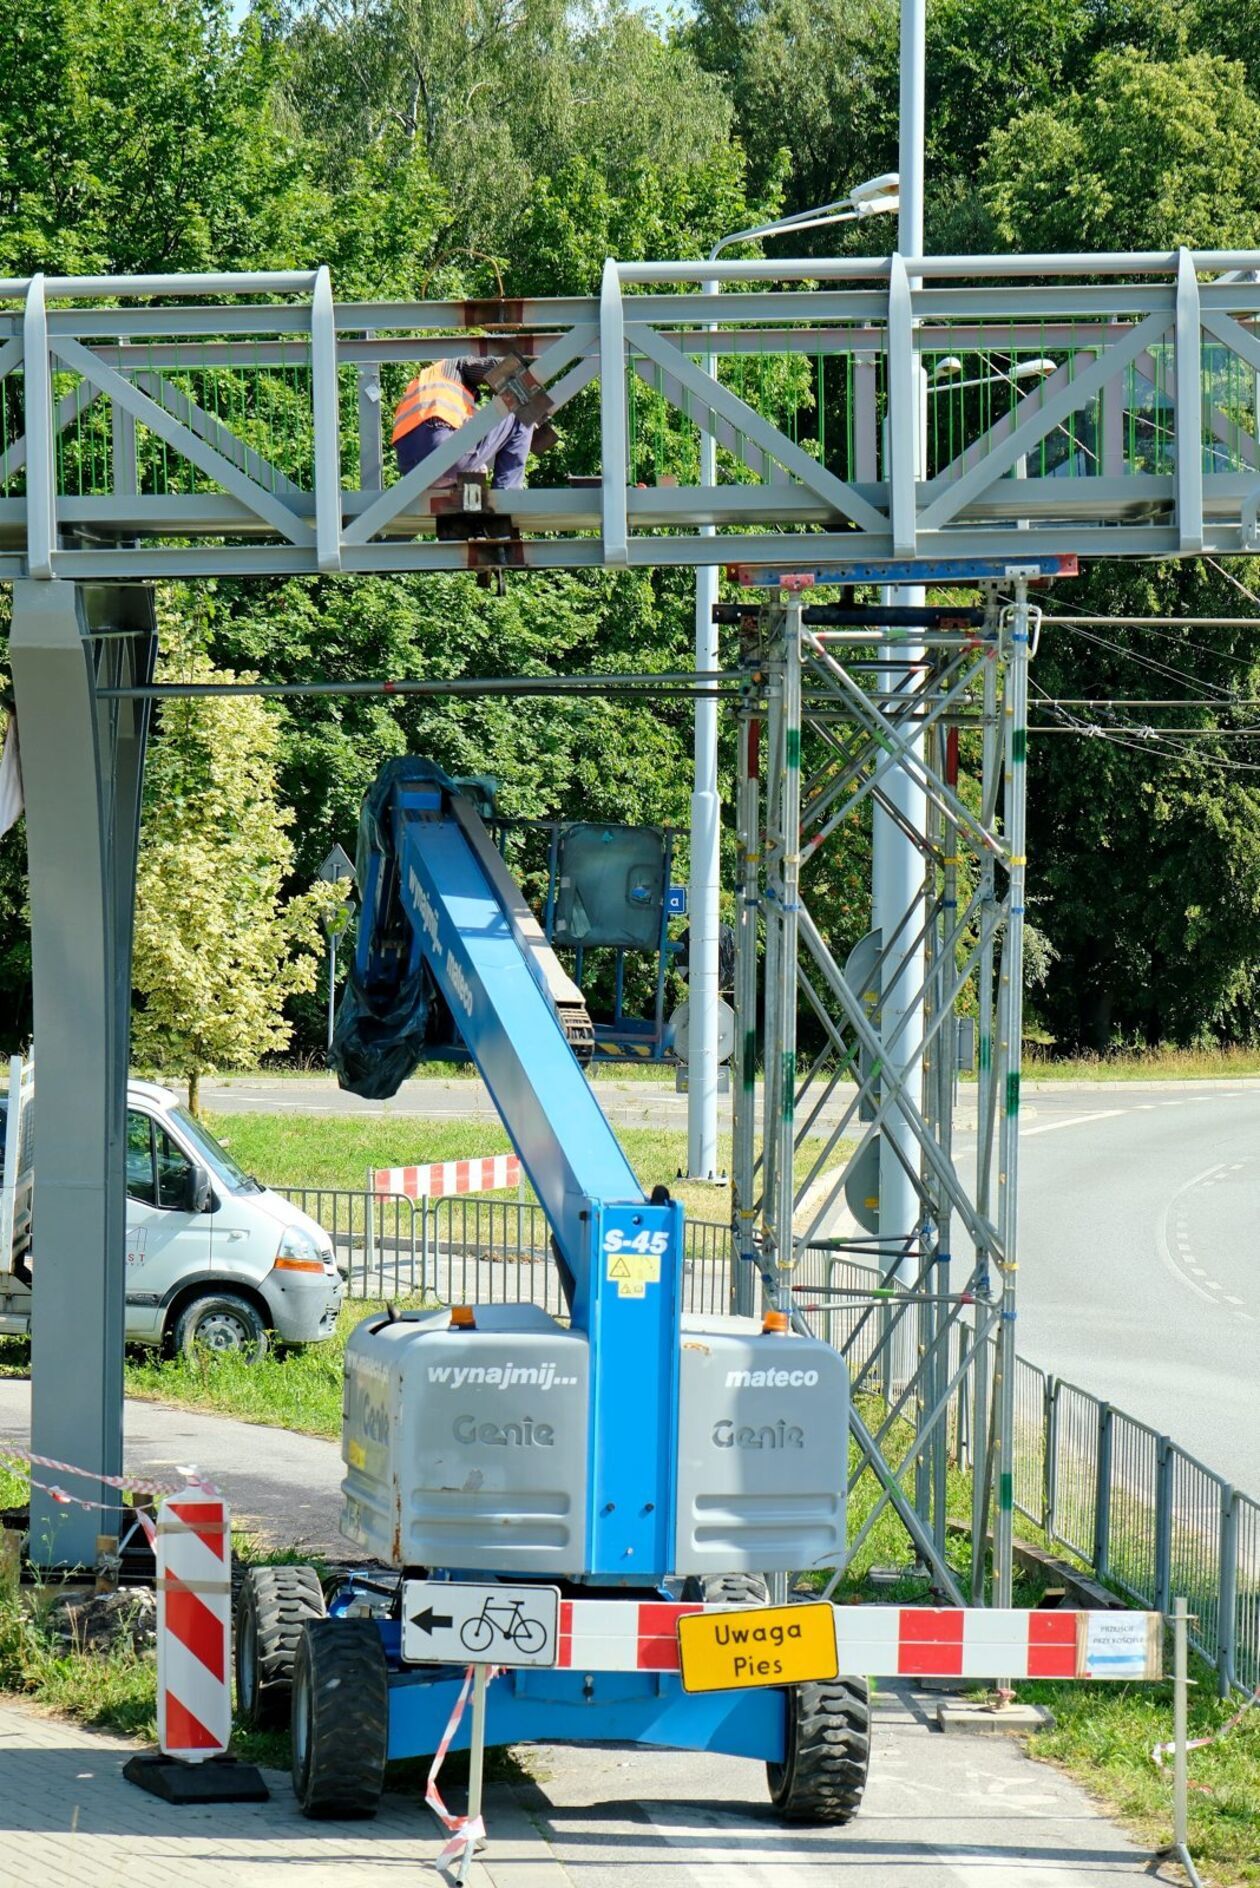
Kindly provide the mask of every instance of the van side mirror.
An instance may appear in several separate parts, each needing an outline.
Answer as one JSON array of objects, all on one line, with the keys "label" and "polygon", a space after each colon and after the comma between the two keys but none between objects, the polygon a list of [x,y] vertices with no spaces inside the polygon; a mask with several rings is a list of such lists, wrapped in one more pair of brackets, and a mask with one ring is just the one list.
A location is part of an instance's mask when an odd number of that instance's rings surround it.
[{"label": "van side mirror", "polygon": [[189,1166],[186,1176],[183,1205],[185,1211],[195,1214],[203,1213],[211,1202],[211,1180],[208,1170],[202,1166],[194,1163]]}]

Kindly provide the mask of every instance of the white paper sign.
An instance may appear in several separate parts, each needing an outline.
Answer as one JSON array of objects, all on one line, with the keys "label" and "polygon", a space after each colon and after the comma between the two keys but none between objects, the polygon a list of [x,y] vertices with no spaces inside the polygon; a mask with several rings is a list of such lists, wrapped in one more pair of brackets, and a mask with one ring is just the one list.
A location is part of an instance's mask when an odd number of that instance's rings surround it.
[{"label": "white paper sign", "polygon": [[1110,1679],[1141,1679],[1155,1675],[1150,1669],[1152,1638],[1149,1627],[1150,1615],[1144,1613],[1090,1612],[1087,1616],[1087,1627],[1083,1675],[1089,1678]]}]

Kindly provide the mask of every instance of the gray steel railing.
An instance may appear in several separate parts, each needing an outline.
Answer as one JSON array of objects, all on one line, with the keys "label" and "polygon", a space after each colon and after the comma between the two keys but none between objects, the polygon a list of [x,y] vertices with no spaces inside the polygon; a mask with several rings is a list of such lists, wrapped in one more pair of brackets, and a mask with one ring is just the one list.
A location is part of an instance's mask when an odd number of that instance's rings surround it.
[{"label": "gray steel railing", "polygon": [[1260,1686],[1260,1506],[1168,1438],[1086,1391],[1020,1359],[1017,1396],[1015,1506],[1052,1543],[1067,1549],[1100,1579],[1142,1605],[1167,1613],[1173,1594],[1186,1594],[1192,1618],[1191,1643],[1216,1668],[1222,1691],[1234,1686],[1250,1693]]},{"label": "gray steel railing", "polygon": [[[1014,1489],[1015,1509],[1052,1544],[1065,1548],[1099,1578],[1143,1606],[1167,1613],[1173,1594],[1186,1594],[1192,1616],[1191,1642],[1216,1669],[1222,1690],[1260,1688],[1260,1506],[1156,1430],[1020,1357],[1016,1363]],[[529,1201],[466,1196],[427,1200],[338,1189],[284,1187],[276,1189],[327,1228],[355,1299],[408,1297],[432,1303],[534,1303],[560,1316],[566,1310],[543,1209]],[[847,1357],[853,1382],[864,1390],[881,1392],[888,1339],[887,1306],[870,1295],[880,1275],[871,1267],[819,1247],[802,1252],[792,1294],[815,1327]],[[684,1263],[684,1308],[695,1314],[728,1310],[732,1240],[729,1226],[688,1219]],[[970,1386],[965,1373],[950,1413],[955,1459],[969,1463]],[[960,1326],[951,1331],[947,1376],[955,1373],[968,1332]]]},{"label": "gray steel railing", "polygon": [[[273,1189],[317,1221],[329,1233],[352,1299],[412,1298],[437,1303],[534,1303],[559,1316],[565,1310],[560,1274],[553,1259],[549,1229],[541,1207],[529,1201],[478,1196],[452,1196],[430,1199],[357,1190],[283,1185]],[[684,1308],[693,1313],[723,1313],[729,1308],[731,1229],[721,1224],[688,1219],[685,1229]]]}]

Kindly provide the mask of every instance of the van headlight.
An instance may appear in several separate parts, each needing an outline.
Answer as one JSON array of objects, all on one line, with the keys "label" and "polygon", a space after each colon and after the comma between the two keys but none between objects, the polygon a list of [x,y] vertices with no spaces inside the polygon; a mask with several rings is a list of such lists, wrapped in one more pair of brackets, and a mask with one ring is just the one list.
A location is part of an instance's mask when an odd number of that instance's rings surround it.
[{"label": "van headlight", "polygon": [[275,1261],[275,1269],[309,1273],[323,1273],[333,1262],[332,1242],[325,1236],[318,1238],[299,1226],[290,1226],[284,1231],[279,1244]]}]

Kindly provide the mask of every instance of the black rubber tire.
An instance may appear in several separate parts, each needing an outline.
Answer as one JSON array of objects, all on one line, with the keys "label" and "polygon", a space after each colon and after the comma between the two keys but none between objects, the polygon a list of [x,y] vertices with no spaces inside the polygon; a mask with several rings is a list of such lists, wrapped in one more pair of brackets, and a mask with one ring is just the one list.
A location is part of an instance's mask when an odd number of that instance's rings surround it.
[{"label": "black rubber tire", "polygon": [[767,1777],[772,1803],[786,1822],[835,1825],[849,1822],[861,1808],[869,1766],[871,1719],[869,1685],[865,1679],[839,1677],[834,1681],[805,1683],[788,1689],[788,1733],[785,1763],[767,1763]]},{"label": "black rubber tire", "polygon": [[323,1591],[316,1570],[303,1565],[250,1567],[244,1574],[235,1610],[234,1659],[237,1715],[242,1724],[253,1730],[276,1728],[288,1721],[294,1662],[298,1643],[306,1622],[326,1617]]},{"label": "black rubber tire", "polygon": [[306,1623],[299,1639],[294,1667],[291,1707],[292,1783],[303,1813],[310,1818],[365,1818],[376,1814],[383,1790],[388,1740],[388,1673],[379,1631],[371,1619],[322,1619]]},{"label": "black rubber tire", "polygon": [[688,1576],[684,1581],[681,1597],[684,1602],[702,1602],[709,1605],[752,1606],[768,1604],[770,1591],[763,1576],[746,1573],[721,1575]]},{"label": "black rubber tire", "polygon": [[[204,1352],[238,1355],[251,1364],[258,1361],[269,1351],[269,1333],[264,1318],[254,1304],[236,1292],[206,1292],[194,1298],[182,1309],[175,1323],[173,1341],[176,1353],[190,1358]],[[230,1341],[234,1332],[236,1341]]]}]

